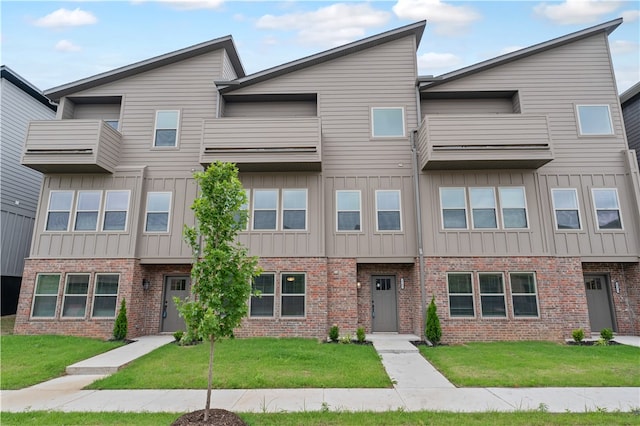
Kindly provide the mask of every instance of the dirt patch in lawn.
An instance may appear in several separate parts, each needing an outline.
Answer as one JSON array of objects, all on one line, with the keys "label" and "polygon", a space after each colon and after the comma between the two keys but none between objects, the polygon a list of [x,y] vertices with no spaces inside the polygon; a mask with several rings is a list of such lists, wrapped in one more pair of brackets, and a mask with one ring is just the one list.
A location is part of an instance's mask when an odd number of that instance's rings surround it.
[{"label": "dirt patch in lawn", "polygon": [[223,409],[211,409],[209,412],[209,417],[206,423],[204,421],[205,410],[200,410],[185,414],[180,417],[173,422],[171,426],[207,426],[211,425],[222,426],[247,426],[245,422],[240,417],[234,413]]}]

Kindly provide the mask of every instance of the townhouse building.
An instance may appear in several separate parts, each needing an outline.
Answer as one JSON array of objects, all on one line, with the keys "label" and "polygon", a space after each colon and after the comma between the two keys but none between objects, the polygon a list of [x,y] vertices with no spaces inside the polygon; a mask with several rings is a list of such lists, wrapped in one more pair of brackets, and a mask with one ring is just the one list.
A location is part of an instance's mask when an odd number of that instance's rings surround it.
[{"label": "townhouse building", "polygon": [[628,144],[630,149],[635,150],[638,163],[640,164],[640,81],[620,95],[620,99]]},{"label": "townhouse building", "polygon": [[435,297],[445,342],[526,339],[558,340],[570,337],[572,329],[583,328],[587,333],[609,327],[620,333],[640,333],[640,178],[634,153],[627,145],[607,37],[623,20],[618,19],[439,76],[418,77],[416,53],[426,22],[419,22],[246,76],[231,37],[214,40],[51,89],[45,94],[59,102],[57,121],[30,123],[22,163],[45,174],[31,252],[25,266],[16,333],[55,333],[110,337],[119,300],[127,300],[130,336],[170,332],[183,327],[171,299],[189,295],[191,252],[182,237],[183,225],[194,223],[190,205],[199,192],[191,174],[218,160],[236,163],[249,200],[250,222],[238,238],[259,259],[263,272],[252,284],[262,295],[248,299],[249,314],[236,336],[299,336],[324,338],[333,323],[352,335],[359,326],[368,332],[423,333],[425,305]]}]

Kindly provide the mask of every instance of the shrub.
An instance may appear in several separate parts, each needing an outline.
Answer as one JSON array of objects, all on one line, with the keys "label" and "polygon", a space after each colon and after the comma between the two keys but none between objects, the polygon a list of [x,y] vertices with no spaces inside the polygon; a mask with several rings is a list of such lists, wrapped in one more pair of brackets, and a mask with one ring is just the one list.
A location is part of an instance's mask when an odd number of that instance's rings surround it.
[{"label": "shrub", "polygon": [[613,339],[613,333],[612,329],[609,328],[605,328],[601,330],[600,334],[601,338],[608,342]]},{"label": "shrub", "polygon": [[359,327],[356,332],[357,341],[362,344],[365,340],[365,332],[364,328],[360,327]]},{"label": "shrub", "polygon": [[178,330],[173,333],[173,336],[176,342],[180,342],[184,334],[184,331],[182,330]]},{"label": "shrub", "polygon": [[580,328],[572,331],[572,336],[574,341],[581,344],[585,336],[584,330]]},{"label": "shrub", "polygon": [[329,337],[332,342],[337,342],[339,339],[339,328],[338,326],[334,324],[330,329],[329,332]]},{"label": "shrub", "polygon": [[596,346],[607,346],[609,344],[608,340],[604,339],[605,338],[601,338],[594,342],[595,347]]},{"label": "shrub", "polygon": [[340,343],[345,344],[350,344],[352,341],[352,337],[349,333],[341,338],[340,339]]},{"label": "shrub", "polygon": [[442,335],[441,325],[437,313],[437,308],[435,304],[435,298],[433,295],[427,311],[426,325],[426,329],[425,334],[428,340],[435,346],[439,343]]},{"label": "shrub", "polygon": [[114,323],[113,336],[115,340],[124,340],[127,335],[128,324],[126,307],[126,303],[123,297],[121,304],[119,312]]}]

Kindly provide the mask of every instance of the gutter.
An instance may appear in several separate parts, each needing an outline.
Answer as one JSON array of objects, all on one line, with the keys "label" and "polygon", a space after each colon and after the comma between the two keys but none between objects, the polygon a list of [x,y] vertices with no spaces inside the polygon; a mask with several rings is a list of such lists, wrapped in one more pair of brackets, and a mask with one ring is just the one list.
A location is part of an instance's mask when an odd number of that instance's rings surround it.
[{"label": "gutter", "polygon": [[410,135],[410,139],[412,155],[412,163],[414,183],[415,211],[416,216],[417,238],[419,266],[419,276],[421,311],[421,320],[420,318],[421,329],[420,336],[424,336],[425,330],[424,322],[426,317],[426,295],[425,280],[424,259],[421,206],[419,184],[418,152],[417,148],[416,139],[417,130],[413,130]]}]

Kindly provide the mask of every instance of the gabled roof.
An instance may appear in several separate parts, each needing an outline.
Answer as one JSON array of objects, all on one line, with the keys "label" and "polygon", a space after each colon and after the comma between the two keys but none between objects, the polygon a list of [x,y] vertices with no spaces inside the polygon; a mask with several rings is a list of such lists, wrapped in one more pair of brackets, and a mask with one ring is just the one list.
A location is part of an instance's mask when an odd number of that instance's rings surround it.
[{"label": "gabled roof", "polygon": [[620,18],[585,29],[538,44],[500,56],[448,73],[435,77],[430,76],[418,78],[418,83],[421,89],[429,89],[435,86],[495,67],[558,47],[570,43],[589,37],[601,32],[606,32],[608,35],[616,29],[622,22],[622,18]]},{"label": "gabled roof", "polygon": [[9,81],[17,87],[37,101],[54,111],[58,108],[35,86],[5,65],[1,65],[0,68],[0,77]]},{"label": "gabled roof", "polygon": [[620,99],[621,105],[625,103],[640,93],[640,82],[638,82],[630,88],[620,95]]},{"label": "gabled roof", "polygon": [[52,99],[57,100],[64,96],[108,83],[190,58],[220,49],[225,49],[237,75],[243,77],[246,75],[234,44],[232,36],[227,36],[215,39],[155,57],[118,68],[113,70],[46,90],[44,93]]},{"label": "gabled roof", "polygon": [[335,48],[258,72],[242,78],[226,82],[216,82],[221,93],[225,93],[299,70],[316,65],[382,44],[412,35],[416,36],[416,48],[419,44],[427,21],[421,21],[409,25],[398,28],[354,42]]}]

